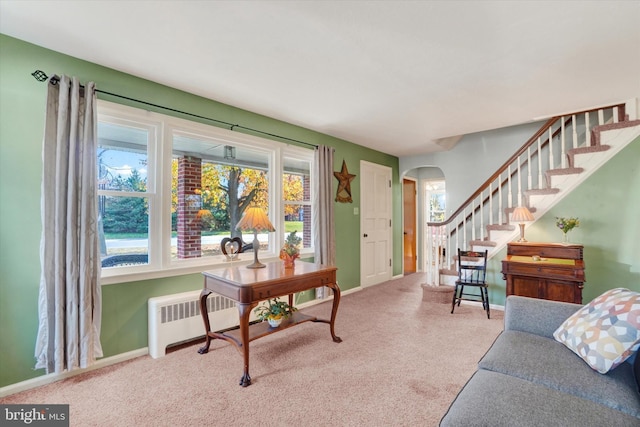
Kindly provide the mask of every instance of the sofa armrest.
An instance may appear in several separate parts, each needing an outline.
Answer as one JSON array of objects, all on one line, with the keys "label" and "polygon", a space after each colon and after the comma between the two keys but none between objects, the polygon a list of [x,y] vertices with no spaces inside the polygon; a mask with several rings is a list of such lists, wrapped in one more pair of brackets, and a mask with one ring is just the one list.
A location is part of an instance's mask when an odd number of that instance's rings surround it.
[{"label": "sofa armrest", "polygon": [[526,332],[549,338],[553,338],[554,331],[569,317],[581,308],[582,305],[570,303],[553,301],[512,295],[507,297],[505,308],[504,323],[504,329]]}]

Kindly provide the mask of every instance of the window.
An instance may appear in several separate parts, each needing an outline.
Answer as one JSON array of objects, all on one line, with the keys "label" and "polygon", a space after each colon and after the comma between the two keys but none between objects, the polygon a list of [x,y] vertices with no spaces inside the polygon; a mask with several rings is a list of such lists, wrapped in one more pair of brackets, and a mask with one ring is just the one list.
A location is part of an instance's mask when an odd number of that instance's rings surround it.
[{"label": "window", "polygon": [[[269,172],[271,168],[272,150],[242,146],[207,138],[203,135],[196,135],[174,130],[172,134],[172,182],[171,231],[173,235],[171,246],[171,260],[221,256],[220,241],[226,237],[240,237],[248,241],[236,227],[246,206],[257,205],[269,213]],[[270,232],[257,235],[262,250],[268,250],[270,243]]]},{"label": "window", "polygon": [[298,237],[302,238],[301,244],[303,253],[312,247],[312,217],[313,211],[312,207],[311,164],[311,160],[303,158],[285,157],[284,162],[284,172],[282,176],[284,230],[286,235],[295,231]]},{"label": "window", "polygon": [[427,222],[441,222],[445,220],[446,214],[445,191],[445,181],[425,181],[425,198],[427,202],[426,210],[428,219]]},{"label": "window", "polygon": [[135,264],[148,264],[149,244],[149,205],[155,201],[153,175],[149,176],[149,151],[154,149],[156,140],[156,127],[145,124],[112,118],[108,121],[98,121],[98,147],[97,151],[98,173],[98,196],[100,247],[104,267]]},{"label": "window", "polygon": [[[152,277],[202,270],[229,261],[221,252],[220,241],[226,237],[242,237],[245,243],[251,243],[253,236],[244,236],[235,226],[248,206],[257,204],[267,212],[277,232],[258,234],[261,258],[276,257],[287,233],[295,230],[303,239],[304,251],[313,251],[312,232],[312,173],[313,151],[164,115],[100,101],[98,105],[98,126],[99,204],[103,282],[116,282],[131,274]],[[240,261],[253,259],[251,245],[240,256]]]}]

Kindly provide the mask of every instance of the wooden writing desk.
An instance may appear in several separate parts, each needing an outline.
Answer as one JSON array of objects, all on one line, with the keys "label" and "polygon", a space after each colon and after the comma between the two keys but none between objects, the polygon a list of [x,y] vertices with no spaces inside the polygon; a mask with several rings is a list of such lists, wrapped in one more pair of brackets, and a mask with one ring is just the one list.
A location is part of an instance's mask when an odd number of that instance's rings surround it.
[{"label": "wooden writing desk", "polygon": [[585,280],[585,267],[583,257],[583,247],[579,245],[568,245],[552,243],[508,243],[507,257],[502,261],[502,271],[503,277],[506,281],[506,294],[525,296],[544,299],[582,304],[582,291]]},{"label": "wooden writing desk", "polygon": [[[200,296],[200,306],[206,332],[206,343],[198,352],[203,355],[208,352],[212,339],[223,339],[233,344],[244,356],[244,372],[239,384],[244,387],[252,384],[249,372],[249,342],[264,336],[306,321],[329,323],[333,342],[341,342],[340,338],[335,335],[334,324],[340,300],[340,290],[336,282],[336,267],[328,267],[305,262],[297,261],[294,269],[285,269],[281,261],[266,263],[266,268],[250,269],[243,265],[226,267],[202,272],[205,278],[204,287]],[[289,318],[284,320],[278,328],[271,328],[266,321],[251,325],[249,321],[251,311],[261,301],[286,295],[289,295],[289,304],[293,306],[293,294],[325,285],[334,291],[334,297],[330,320],[322,319],[296,312]],[[236,301],[239,313],[239,328],[222,333],[211,332],[210,324],[206,306],[207,297],[213,292]]]}]

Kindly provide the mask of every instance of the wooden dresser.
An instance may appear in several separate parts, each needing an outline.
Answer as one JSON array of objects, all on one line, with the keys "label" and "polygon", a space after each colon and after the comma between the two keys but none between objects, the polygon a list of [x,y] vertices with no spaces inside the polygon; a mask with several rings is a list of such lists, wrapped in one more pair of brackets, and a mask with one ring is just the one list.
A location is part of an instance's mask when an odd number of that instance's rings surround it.
[{"label": "wooden dresser", "polygon": [[506,281],[506,295],[515,295],[582,304],[582,290],[584,286],[585,276],[582,245],[569,245],[554,243],[508,243],[507,257],[502,261],[502,271],[503,277]]}]

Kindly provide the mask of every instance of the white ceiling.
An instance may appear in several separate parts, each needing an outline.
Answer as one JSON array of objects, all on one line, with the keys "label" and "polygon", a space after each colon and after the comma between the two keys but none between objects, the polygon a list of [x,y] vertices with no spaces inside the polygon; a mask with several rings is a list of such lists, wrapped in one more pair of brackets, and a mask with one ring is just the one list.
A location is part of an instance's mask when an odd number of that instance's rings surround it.
[{"label": "white ceiling", "polygon": [[[105,66],[401,157],[441,150],[457,136],[529,122],[556,115],[640,97],[640,1],[267,1],[32,1],[0,0],[0,32],[5,34]],[[65,70],[43,70],[51,75]]]}]

